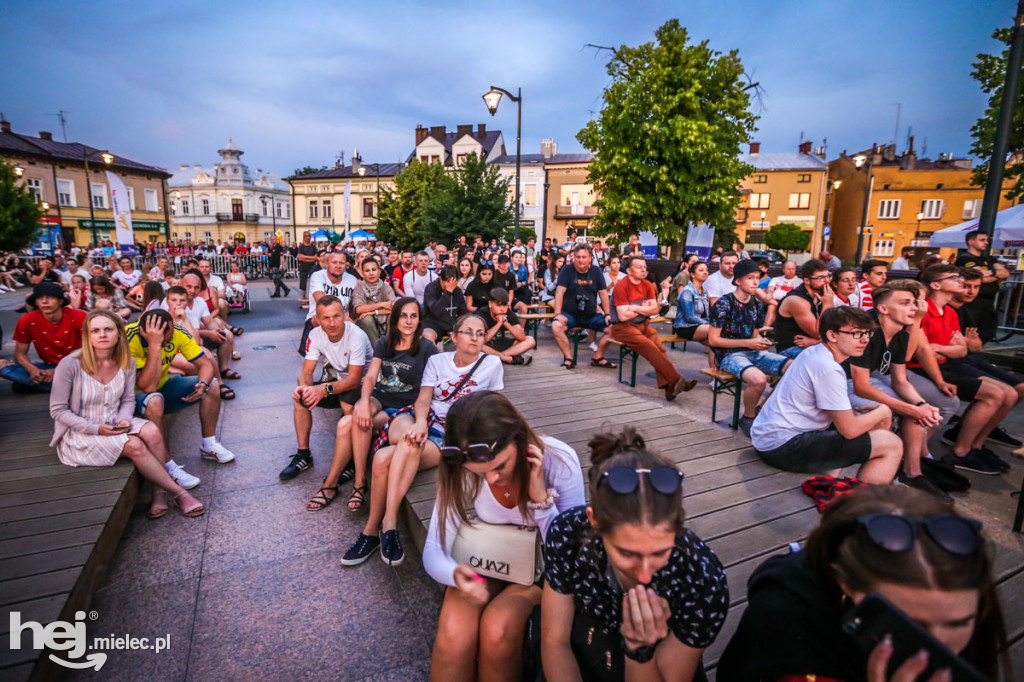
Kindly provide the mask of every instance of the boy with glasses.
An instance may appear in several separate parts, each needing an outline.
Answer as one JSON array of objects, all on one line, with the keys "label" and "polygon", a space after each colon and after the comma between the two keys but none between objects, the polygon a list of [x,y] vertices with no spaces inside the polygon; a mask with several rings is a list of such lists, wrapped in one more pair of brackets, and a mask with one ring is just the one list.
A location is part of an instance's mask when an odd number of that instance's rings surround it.
[{"label": "boy with glasses", "polygon": [[801,274],[804,282],[787,294],[779,305],[775,326],[776,333],[775,338],[778,353],[794,358],[804,349],[820,342],[818,327],[818,321],[823,311],[833,307],[834,295],[829,284],[832,277],[825,263],[819,260],[813,259],[803,264]]},{"label": "boy with glasses", "polygon": [[878,404],[866,411],[854,411],[849,399],[845,377],[841,363],[864,354],[875,324],[865,311],[849,307],[827,309],[822,314],[819,324],[821,343],[806,349],[793,362],[755,420],[750,431],[753,444],[760,457],[770,465],[784,470],[805,473],[833,472],[855,464],[861,464],[857,477],[864,483],[889,484],[896,472],[903,448],[898,438],[889,431],[892,413],[886,405]]}]

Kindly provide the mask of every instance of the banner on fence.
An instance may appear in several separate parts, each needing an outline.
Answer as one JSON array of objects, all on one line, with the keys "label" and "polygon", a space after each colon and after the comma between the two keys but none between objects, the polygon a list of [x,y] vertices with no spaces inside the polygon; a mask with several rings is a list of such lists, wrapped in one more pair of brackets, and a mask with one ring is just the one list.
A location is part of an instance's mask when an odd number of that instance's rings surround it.
[{"label": "banner on fence", "polygon": [[120,177],[111,171],[106,171],[111,197],[116,233],[116,241],[119,245],[122,255],[133,257],[137,255],[133,230],[129,195],[128,191]]},{"label": "banner on fence", "polygon": [[648,260],[656,260],[658,257],[658,239],[657,235],[649,231],[643,231],[639,233],[639,242],[642,248],[644,258]]},{"label": "banner on fence", "polygon": [[708,261],[711,256],[715,232],[715,228],[705,224],[696,224],[690,223],[687,233],[687,238],[685,248],[685,254],[697,254],[701,261]]}]

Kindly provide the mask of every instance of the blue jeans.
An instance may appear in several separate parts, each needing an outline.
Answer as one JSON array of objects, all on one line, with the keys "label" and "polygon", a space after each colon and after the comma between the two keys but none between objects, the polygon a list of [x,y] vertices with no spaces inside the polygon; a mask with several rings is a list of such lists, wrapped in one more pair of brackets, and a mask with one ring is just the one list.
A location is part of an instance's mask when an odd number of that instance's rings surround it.
[{"label": "blue jeans", "polygon": [[[36,383],[32,381],[27,370],[16,363],[12,364],[0,369],[0,377],[21,385],[29,387],[36,391],[49,393],[52,387],[52,383]],[[39,362],[34,363],[37,368],[46,370],[53,369],[57,366],[55,365]]]},{"label": "blue jeans", "polygon": [[783,368],[791,359],[783,355],[766,351],[747,350],[729,353],[720,363],[720,369],[730,373],[737,377],[742,378],[742,374],[751,367],[755,367],[768,376],[781,376]]}]

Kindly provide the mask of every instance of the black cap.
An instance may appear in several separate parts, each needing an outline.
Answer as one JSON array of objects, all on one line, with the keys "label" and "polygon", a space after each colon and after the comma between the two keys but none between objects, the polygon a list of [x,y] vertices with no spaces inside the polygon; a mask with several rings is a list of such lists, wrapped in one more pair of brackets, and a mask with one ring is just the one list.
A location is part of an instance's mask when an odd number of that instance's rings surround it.
[{"label": "black cap", "polygon": [[506,263],[510,262],[510,259],[508,255],[504,254],[503,254],[498,257],[497,262],[500,263]]},{"label": "black cap", "polygon": [[67,304],[67,298],[63,288],[60,285],[50,281],[44,281],[34,286],[32,294],[26,298],[26,302],[33,307],[37,304],[35,302],[38,297],[52,297],[61,300],[62,304]]},{"label": "black cap", "polygon": [[759,273],[760,271],[757,263],[752,260],[748,259],[740,261],[736,266],[735,265],[732,284],[736,285],[739,279],[752,273]]},{"label": "black cap", "polygon": [[510,296],[508,290],[500,287],[497,287],[490,290],[489,295],[489,299],[495,302],[508,304],[510,301]]}]

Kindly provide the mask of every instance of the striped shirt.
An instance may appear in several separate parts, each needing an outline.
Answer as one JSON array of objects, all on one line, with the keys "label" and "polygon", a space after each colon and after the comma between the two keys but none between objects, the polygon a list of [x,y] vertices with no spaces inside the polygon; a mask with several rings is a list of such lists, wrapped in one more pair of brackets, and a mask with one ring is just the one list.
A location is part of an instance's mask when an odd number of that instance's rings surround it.
[{"label": "striped shirt", "polygon": [[873,309],[872,286],[865,280],[861,280],[858,284],[860,295],[859,307],[869,311]]}]

